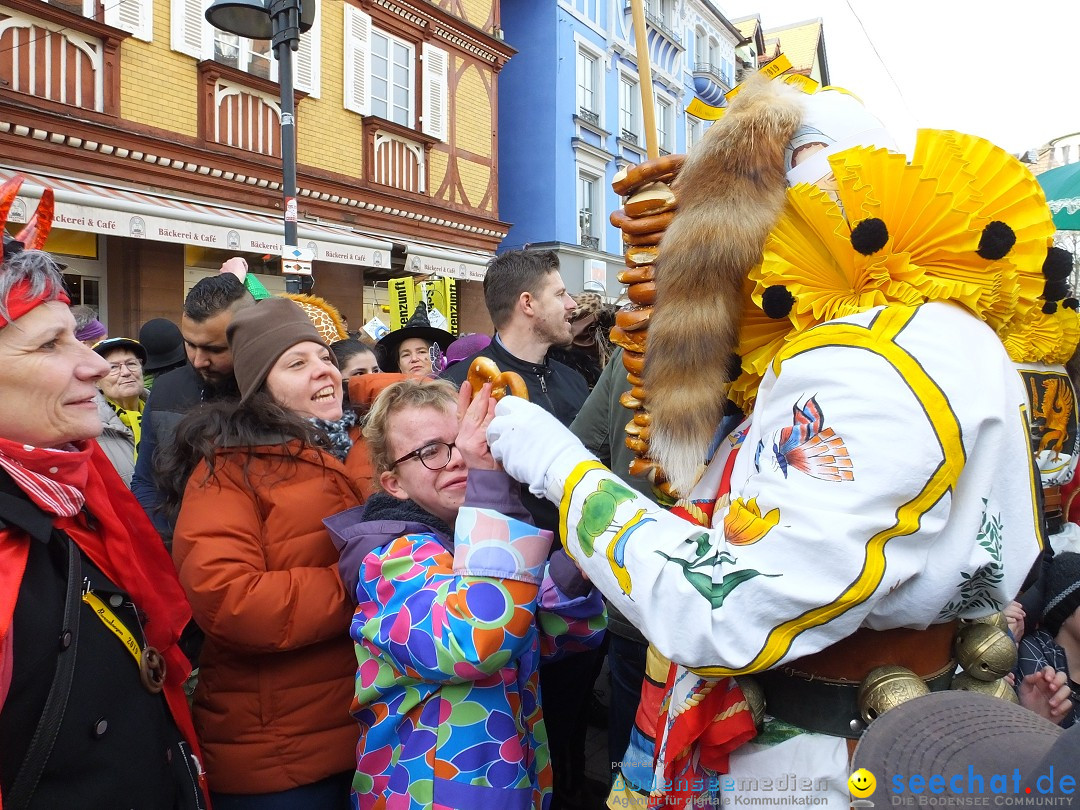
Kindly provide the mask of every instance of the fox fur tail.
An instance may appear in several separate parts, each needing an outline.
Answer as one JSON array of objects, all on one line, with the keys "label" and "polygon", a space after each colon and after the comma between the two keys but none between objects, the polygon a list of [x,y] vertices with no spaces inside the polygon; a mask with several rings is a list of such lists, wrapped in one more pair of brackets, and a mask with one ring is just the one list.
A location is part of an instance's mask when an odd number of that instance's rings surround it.
[{"label": "fox fur tail", "polygon": [[782,213],[786,191],[784,151],[802,120],[801,94],[786,84],[752,74],[723,117],[708,130],[700,143],[690,152],[672,187],[679,207],[660,244],[657,263],[657,299],[649,326],[644,378],[651,423],[650,456],[660,464],[676,492],[685,498],[701,473],[705,451],[721,419],[740,326],[744,283],[750,269],[760,261],[765,240]]}]

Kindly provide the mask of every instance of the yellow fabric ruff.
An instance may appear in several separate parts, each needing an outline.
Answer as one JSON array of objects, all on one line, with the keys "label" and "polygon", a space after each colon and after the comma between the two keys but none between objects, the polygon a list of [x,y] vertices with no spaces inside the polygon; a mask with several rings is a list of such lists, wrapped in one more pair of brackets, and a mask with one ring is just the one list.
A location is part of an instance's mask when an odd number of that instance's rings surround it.
[{"label": "yellow fabric ruff", "polygon": [[[1055,230],[1045,197],[1033,175],[1016,158],[984,139],[951,131],[920,130],[912,158],[883,149],[856,147],[830,157],[836,187],[833,193],[805,183],[789,189],[784,213],[767,240],[761,261],[748,275],[739,348],[743,374],[732,383],[728,396],[745,409],[752,405],[758,384],[770,361],[785,343],[812,326],[886,304],[915,305],[930,301],[952,301],[966,308],[998,332],[1014,360],[1062,362],[1071,355],[1080,339],[1080,322],[1075,311],[1059,307],[1055,314],[1042,313],[1043,266]],[[984,229],[994,221],[1008,224],[1017,241],[1001,259],[983,258],[978,253]],[[884,246],[868,256],[853,249],[851,232],[862,220],[880,218],[888,232]],[[762,295],[772,286],[784,287],[795,301],[786,317],[771,319],[762,311]]]}]

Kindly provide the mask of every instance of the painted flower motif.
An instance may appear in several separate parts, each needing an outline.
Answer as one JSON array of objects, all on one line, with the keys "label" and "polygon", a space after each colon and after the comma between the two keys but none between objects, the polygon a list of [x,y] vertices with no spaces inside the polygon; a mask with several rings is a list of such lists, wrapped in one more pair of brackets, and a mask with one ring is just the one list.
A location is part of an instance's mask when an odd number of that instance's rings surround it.
[{"label": "painted flower motif", "polygon": [[748,545],[758,542],[778,523],[780,515],[778,507],[773,509],[762,516],[754,497],[745,503],[741,498],[736,498],[732,503],[724,519],[724,531],[727,542],[733,545]]}]

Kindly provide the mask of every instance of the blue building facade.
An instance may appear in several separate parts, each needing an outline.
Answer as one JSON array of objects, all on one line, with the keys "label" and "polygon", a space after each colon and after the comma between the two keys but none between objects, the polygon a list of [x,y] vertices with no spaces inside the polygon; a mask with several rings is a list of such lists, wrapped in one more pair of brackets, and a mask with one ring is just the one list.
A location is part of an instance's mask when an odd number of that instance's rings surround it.
[{"label": "blue building facade", "polygon": [[[557,250],[570,292],[594,288],[614,300],[622,290],[615,276],[624,265],[620,232],[609,223],[608,216],[622,204],[610,185],[617,170],[645,159],[645,137],[631,9],[628,0],[502,0],[501,19],[505,40],[518,51],[499,74],[500,218],[513,226],[499,250],[525,247]],[[657,135],[662,154],[684,152],[708,126],[683,111],[695,95],[717,106],[735,79],[737,47],[743,42],[741,35],[709,0],[647,0],[646,9]]]}]

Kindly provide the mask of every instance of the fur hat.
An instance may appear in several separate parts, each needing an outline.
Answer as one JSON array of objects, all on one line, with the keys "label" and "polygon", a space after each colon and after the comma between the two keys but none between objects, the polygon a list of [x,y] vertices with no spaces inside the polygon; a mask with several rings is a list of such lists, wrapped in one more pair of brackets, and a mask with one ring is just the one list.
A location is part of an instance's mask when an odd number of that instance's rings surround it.
[{"label": "fur hat", "polygon": [[374,349],[380,369],[387,372],[399,372],[397,351],[401,343],[409,338],[420,338],[429,344],[437,344],[444,353],[456,339],[454,335],[447,331],[432,327],[428,318],[426,303],[420,302],[409,320],[402,328],[390,332],[377,342]]},{"label": "fur hat", "polygon": [[298,304],[285,298],[271,297],[238,311],[226,329],[227,339],[233,355],[234,373],[243,403],[261,388],[271,369],[283,353],[296,344],[310,341],[330,349],[304,311]]},{"label": "fur hat", "polygon": [[1052,635],[1056,635],[1064,623],[1080,605],[1080,553],[1065,552],[1055,556],[1051,561],[1046,577],[1045,595],[1046,599],[1041,626]]}]

